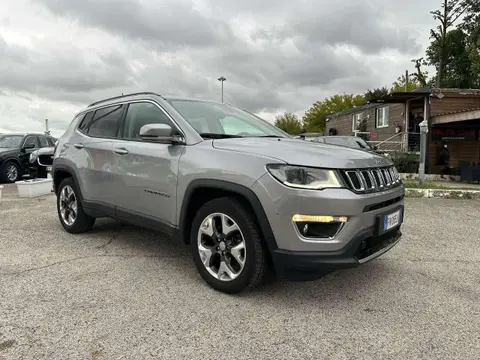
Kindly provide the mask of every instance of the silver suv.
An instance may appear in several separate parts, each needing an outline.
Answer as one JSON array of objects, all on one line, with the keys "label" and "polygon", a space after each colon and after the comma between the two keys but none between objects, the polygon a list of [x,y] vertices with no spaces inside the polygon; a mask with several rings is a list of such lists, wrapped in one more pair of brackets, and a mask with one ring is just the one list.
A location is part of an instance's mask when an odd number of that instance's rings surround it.
[{"label": "silver suv", "polygon": [[313,280],[341,268],[354,267],[377,257],[392,248],[400,240],[403,215],[404,187],[394,166],[387,158],[365,151],[294,139],[274,126],[254,115],[228,104],[163,96],[153,93],[145,92],[111,98],[91,104],[75,116],[65,133],[56,144],[53,173],[59,219],[65,230],[73,234],[91,230],[97,217],[108,217],[165,232],[191,246],[195,265],[203,279],[215,289],[229,293],[236,293],[260,284],[269,273],[291,280]]}]

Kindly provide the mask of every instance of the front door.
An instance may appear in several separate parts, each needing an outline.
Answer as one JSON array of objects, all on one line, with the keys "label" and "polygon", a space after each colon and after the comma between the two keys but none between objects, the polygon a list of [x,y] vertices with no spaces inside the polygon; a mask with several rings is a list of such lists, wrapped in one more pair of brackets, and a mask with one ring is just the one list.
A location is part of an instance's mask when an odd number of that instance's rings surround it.
[{"label": "front door", "polygon": [[114,141],[113,148],[113,169],[115,180],[115,185],[118,192],[116,196],[116,209],[118,217],[137,218],[137,220],[149,222],[153,225],[174,225],[176,210],[176,199],[177,177],[180,156],[184,150],[184,146],[151,142],[140,139],[139,134],[140,129],[143,125],[155,123],[167,124],[175,129],[174,125],[162,109],[153,102],[136,102],[129,104],[121,131],[119,140]]},{"label": "front door", "polygon": [[33,151],[38,150],[39,146],[37,138],[37,136],[31,135],[30,135],[25,138],[23,143],[21,147],[19,158],[23,169],[25,172],[29,167],[29,163],[30,155]]}]

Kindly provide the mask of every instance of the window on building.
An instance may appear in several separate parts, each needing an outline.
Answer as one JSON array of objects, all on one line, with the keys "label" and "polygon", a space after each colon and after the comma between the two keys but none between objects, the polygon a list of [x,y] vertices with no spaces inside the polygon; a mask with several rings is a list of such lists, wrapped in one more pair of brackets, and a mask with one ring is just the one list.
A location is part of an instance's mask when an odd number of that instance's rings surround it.
[{"label": "window on building", "polygon": [[379,128],[388,127],[389,125],[388,121],[389,115],[389,107],[387,106],[379,108],[376,109],[376,127]]},{"label": "window on building", "polygon": [[362,119],[363,119],[363,113],[357,113],[352,116],[352,132],[354,132],[358,130]]}]

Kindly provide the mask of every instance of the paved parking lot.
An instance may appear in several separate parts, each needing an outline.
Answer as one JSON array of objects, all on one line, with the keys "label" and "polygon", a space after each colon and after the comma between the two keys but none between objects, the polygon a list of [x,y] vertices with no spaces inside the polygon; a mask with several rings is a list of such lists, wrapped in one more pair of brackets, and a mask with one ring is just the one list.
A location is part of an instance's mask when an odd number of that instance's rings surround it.
[{"label": "paved parking lot", "polygon": [[357,269],[338,272],[318,281],[303,283],[276,282],[251,293],[233,296],[219,293],[207,287],[194,268],[188,248],[152,232],[106,220],[99,221],[91,233],[75,236],[65,233],[57,219],[54,196],[30,200],[14,199],[11,186],[0,205],[0,359],[290,359],[479,359],[480,353],[480,202],[454,200],[408,199],[403,242],[382,257]]}]

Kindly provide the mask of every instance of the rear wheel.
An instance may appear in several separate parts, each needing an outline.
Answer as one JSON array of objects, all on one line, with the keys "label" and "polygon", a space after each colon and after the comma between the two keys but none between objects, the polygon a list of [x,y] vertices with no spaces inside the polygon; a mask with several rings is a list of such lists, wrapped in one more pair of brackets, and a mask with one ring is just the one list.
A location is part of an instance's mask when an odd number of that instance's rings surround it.
[{"label": "rear wheel", "polygon": [[193,256],[196,267],[203,279],[214,289],[227,293],[238,293],[261,284],[267,273],[267,251],[263,245],[259,230],[253,217],[239,201],[234,198],[227,197],[212,200],[203,205],[197,213],[193,221],[190,241],[192,248]]},{"label": "rear wheel", "polygon": [[91,217],[84,213],[83,208],[78,196],[78,189],[73,179],[69,177],[60,182],[57,199],[57,210],[60,222],[65,230],[70,233],[82,233],[91,230],[95,222],[95,218]]}]

